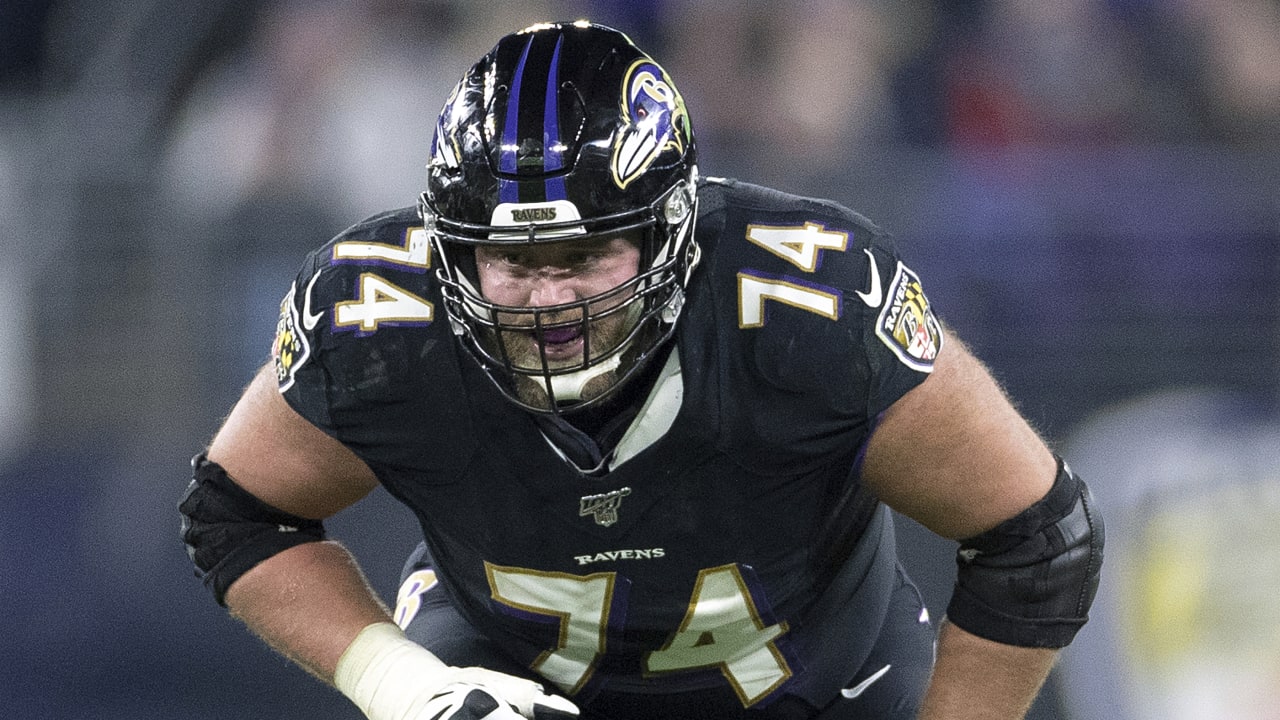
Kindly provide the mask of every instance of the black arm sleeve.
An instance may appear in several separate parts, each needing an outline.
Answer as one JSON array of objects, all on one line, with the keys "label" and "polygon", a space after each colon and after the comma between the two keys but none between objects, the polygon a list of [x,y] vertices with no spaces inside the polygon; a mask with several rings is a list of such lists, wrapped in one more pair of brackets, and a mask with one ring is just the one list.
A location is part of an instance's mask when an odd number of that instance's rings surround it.
[{"label": "black arm sleeve", "polygon": [[201,577],[220,605],[225,605],[225,591],[237,579],[260,562],[292,546],[325,539],[323,524],[317,520],[303,518],[270,506],[236,484],[221,466],[201,454],[192,460],[193,478],[178,506],[182,518],[181,538],[196,569],[196,577]]},{"label": "black arm sleeve", "polygon": [[1103,554],[1104,532],[1102,519],[1094,506],[1088,487],[1059,459],[1059,471],[1049,494],[1015,517],[982,534],[962,541],[957,555],[958,571],[957,583],[946,613],[958,627],[988,639],[1017,646],[1059,648],[1068,645],[1085,622],[1098,586]]}]

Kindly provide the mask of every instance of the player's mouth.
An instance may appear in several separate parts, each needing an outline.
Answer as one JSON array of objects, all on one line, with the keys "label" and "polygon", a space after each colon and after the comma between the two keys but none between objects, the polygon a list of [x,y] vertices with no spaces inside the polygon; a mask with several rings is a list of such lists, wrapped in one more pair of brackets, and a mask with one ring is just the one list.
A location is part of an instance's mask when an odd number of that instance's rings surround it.
[{"label": "player's mouth", "polygon": [[[585,339],[580,324],[544,329],[541,334],[541,342],[542,348],[549,360],[561,360],[577,356],[582,353]],[[534,333],[535,342],[538,338]]]}]

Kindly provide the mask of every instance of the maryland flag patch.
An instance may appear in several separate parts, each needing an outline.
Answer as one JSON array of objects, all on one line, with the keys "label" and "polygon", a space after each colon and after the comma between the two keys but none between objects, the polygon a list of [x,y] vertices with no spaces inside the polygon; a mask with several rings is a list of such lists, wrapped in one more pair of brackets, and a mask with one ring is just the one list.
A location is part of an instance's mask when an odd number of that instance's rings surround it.
[{"label": "maryland flag patch", "polygon": [[933,313],[918,276],[899,261],[895,276],[889,287],[888,295],[877,320],[876,334],[906,366],[921,372],[931,372],[937,355],[943,343],[941,327]]},{"label": "maryland flag patch", "polygon": [[295,282],[281,302],[279,317],[272,349],[272,356],[280,391],[283,392],[292,386],[297,370],[308,358],[310,354],[309,344],[299,325],[299,318],[295,302],[296,290]]}]

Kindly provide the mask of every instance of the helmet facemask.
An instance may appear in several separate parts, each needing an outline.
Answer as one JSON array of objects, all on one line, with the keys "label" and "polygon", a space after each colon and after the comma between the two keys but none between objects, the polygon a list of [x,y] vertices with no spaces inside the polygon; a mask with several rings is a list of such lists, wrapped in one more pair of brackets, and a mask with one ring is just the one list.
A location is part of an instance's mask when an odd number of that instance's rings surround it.
[{"label": "helmet facemask", "polygon": [[[608,223],[553,223],[488,227],[485,239],[450,231],[448,223],[432,216],[424,199],[422,207],[437,256],[445,308],[453,329],[467,350],[508,398],[532,412],[558,414],[595,407],[613,397],[617,389],[642,369],[672,334],[684,302],[684,286],[697,259],[697,246],[693,242],[696,202],[692,183],[681,181],[648,209]],[[523,307],[498,304],[483,296],[475,258],[476,248],[498,249],[557,243],[608,242],[611,238],[625,238],[639,249],[638,273],[609,290],[561,304]],[[582,338],[582,351],[570,360],[549,358],[547,348],[567,338]]]}]

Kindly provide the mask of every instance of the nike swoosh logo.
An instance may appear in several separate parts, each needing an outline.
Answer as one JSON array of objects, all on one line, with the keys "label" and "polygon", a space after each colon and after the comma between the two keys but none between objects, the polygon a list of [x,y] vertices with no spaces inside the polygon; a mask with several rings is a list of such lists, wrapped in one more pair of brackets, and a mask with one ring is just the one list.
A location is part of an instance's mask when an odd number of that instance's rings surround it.
[{"label": "nike swoosh logo", "polygon": [[881,281],[875,257],[868,248],[863,250],[868,256],[870,263],[871,286],[868,292],[856,291],[856,294],[870,307],[874,308],[879,307],[883,299]]},{"label": "nike swoosh logo", "polygon": [[311,308],[312,290],[322,271],[317,271],[310,280],[305,290],[304,300],[303,315],[302,319],[304,326],[308,331],[313,330],[322,317],[322,313],[312,313]]},{"label": "nike swoosh logo", "polygon": [[845,688],[841,690],[841,695],[847,699],[853,699],[861,695],[864,691],[888,672],[892,666],[886,665],[878,671],[851,688]]}]

